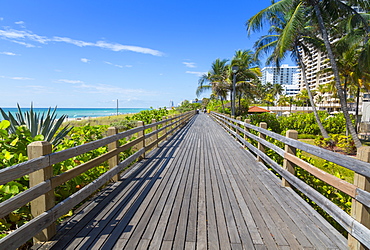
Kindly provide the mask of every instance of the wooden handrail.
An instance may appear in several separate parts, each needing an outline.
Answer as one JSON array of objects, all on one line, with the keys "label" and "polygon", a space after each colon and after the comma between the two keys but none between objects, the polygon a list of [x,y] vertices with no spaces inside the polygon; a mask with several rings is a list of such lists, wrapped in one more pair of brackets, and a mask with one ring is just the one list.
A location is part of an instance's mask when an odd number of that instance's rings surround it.
[{"label": "wooden handrail", "polygon": [[[348,169],[355,171],[358,175],[368,179],[369,183],[370,169],[370,163],[360,160],[342,155],[280,135],[268,130],[252,125],[247,122],[243,122],[218,113],[212,112],[211,114],[218,123],[241,143],[271,167],[292,185],[308,197],[323,209],[337,221],[349,234],[349,246],[354,249],[358,249],[361,244],[369,248],[370,246],[370,232],[368,219],[370,214],[364,215],[364,213],[369,213],[370,203],[370,189],[365,190],[357,186],[349,183],[325,172],[302,160],[293,154],[280,148],[273,144],[249,132],[249,130],[254,130],[279,141],[292,148],[297,148],[319,157],[338,164]],[[258,142],[258,145],[263,145],[273,150],[286,160],[304,169],[316,177],[328,184],[342,191],[350,196],[362,206],[367,207],[367,209],[362,209],[361,215],[352,217],[306,183],[285,169],[266,155],[265,153],[257,148],[247,141],[248,137]],[[242,128],[234,124],[244,126]],[[239,133],[244,134],[243,138]],[[352,242],[359,242],[359,245]],[[362,184],[362,187],[367,185]]]},{"label": "wooden handrail", "polygon": [[264,134],[283,143],[296,148],[307,152],[311,154],[332,162],[351,170],[355,171],[355,172],[367,177],[370,177],[370,163],[359,160],[355,158],[347,157],[344,155],[338,154],[329,150],[324,149],[319,147],[295,140],[286,137],[268,130],[264,129],[258,127],[244,122],[229,118],[227,116],[212,112],[212,114],[237,123],[248,128]]},{"label": "wooden handrail", "polygon": [[[52,225],[56,220],[92,194],[103,185],[124,170],[127,172],[132,168],[129,165],[150,149],[157,145],[166,138],[170,134],[178,130],[183,126],[192,118],[195,112],[188,112],[164,120],[147,125],[134,128],[124,132],[111,135],[102,139],[62,151],[41,156],[35,159],[0,170],[0,185],[34,172],[79,155],[112,143],[116,143],[119,140],[141,132],[142,136],[121,146],[113,147],[108,152],[75,167],[57,176],[54,176],[37,184],[23,192],[1,203],[0,204],[0,218],[19,208],[37,198],[52,190],[56,187],[100,164],[108,160],[118,156],[118,154],[130,148],[143,142],[147,138],[154,136],[157,138],[150,145],[140,148],[133,154],[115,166],[110,166],[110,170],[103,174],[95,180],[50,209],[47,209],[35,218],[30,221],[0,240],[0,249],[16,248],[46,228]],[[160,129],[157,129],[150,133],[145,134],[145,129],[156,127],[162,124],[168,124]],[[166,132],[160,136],[157,136],[163,131]]]}]

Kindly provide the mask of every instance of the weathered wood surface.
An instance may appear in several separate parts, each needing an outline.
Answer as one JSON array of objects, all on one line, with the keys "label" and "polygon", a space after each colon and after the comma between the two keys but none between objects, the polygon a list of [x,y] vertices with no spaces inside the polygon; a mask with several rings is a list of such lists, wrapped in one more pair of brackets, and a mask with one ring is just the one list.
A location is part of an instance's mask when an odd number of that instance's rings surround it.
[{"label": "weathered wood surface", "polygon": [[317,213],[291,190],[280,186],[280,180],[231,137],[219,126],[204,113],[194,117],[191,122],[170,140],[146,156],[144,160],[135,165],[132,170],[135,174],[127,178],[123,177],[118,182],[113,184],[83,208],[80,212],[61,227],[54,239],[41,247],[47,249],[206,249],[346,249],[346,239],[342,236]]}]

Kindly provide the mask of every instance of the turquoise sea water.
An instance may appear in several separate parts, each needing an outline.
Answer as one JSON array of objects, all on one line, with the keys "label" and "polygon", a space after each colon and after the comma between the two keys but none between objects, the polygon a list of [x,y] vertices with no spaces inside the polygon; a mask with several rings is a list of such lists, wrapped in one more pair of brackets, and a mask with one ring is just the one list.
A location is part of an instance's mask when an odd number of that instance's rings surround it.
[{"label": "turquoise sea water", "polygon": [[[117,109],[115,108],[57,108],[56,114],[58,119],[61,115],[67,115],[69,119],[70,118],[96,117],[108,116],[117,115]],[[119,108],[118,111],[119,114],[137,113],[143,110],[147,110],[147,108]],[[19,110],[16,108],[1,108],[8,114],[9,110],[14,116],[17,111]],[[47,112],[48,108],[34,108],[35,113],[36,112]],[[27,111],[29,111],[29,108],[21,108],[22,112]],[[0,120],[4,119],[3,118],[0,112]]]}]

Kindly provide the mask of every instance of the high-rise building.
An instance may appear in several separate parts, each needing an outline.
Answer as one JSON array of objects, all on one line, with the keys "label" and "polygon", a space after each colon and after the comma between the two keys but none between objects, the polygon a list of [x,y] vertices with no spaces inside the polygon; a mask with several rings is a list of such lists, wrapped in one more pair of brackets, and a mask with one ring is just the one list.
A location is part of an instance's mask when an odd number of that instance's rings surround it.
[{"label": "high-rise building", "polygon": [[283,89],[284,89],[283,94],[288,96],[292,96],[297,94],[299,92],[298,79],[299,75],[298,66],[290,66],[287,64],[283,64],[279,67],[281,68],[275,67],[265,67],[261,70],[262,74],[262,78],[261,81],[264,85],[269,82],[269,83],[274,84],[278,84],[282,85]]},{"label": "high-rise building", "polygon": [[[304,51],[300,51],[302,58],[306,68],[306,77],[311,90],[315,90],[319,92],[320,87],[318,86],[328,84],[326,85],[333,86],[334,84],[334,78],[333,74],[329,72],[325,72],[324,69],[330,67],[329,60],[325,52],[321,52],[311,46],[308,46],[309,50],[309,54],[305,54]],[[340,102],[338,98],[336,98],[335,88],[331,88],[335,91],[331,92],[321,93],[318,95],[316,95],[315,102],[320,109],[324,109],[329,111],[338,111],[341,107]],[[300,91],[306,87],[301,73],[301,69],[299,69],[298,84]],[[363,13],[365,11],[359,7],[353,6],[352,8],[359,13]],[[368,99],[365,99],[361,95],[360,103]]]}]

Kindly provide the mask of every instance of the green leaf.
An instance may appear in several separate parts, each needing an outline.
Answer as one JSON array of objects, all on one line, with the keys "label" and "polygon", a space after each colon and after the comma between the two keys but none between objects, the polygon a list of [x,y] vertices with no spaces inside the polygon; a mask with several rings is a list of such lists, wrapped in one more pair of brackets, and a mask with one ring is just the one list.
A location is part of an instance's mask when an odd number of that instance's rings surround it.
[{"label": "green leaf", "polygon": [[13,140],[10,144],[11,146],[15,146],[18,142],[19,140],[18,136],[17,138]]},{"label": "green leaf", "polygon": [[4,155],[4,158],[8,161],[13,158],[14,154],[13,156],[9,151],[6,151]]},{"label": "green leaf", "polygon": [[35,141],[44,141],[44,135],[40,134],[38,136],[37,134],[34,138]]},{"label": "green leaf", "polygon": [[12,194],[18,194],[19,193],[19,189],[17,185],[12,185],[10,188],[9,192]]},{"label": "green leaf", "polygon": [[10,126],[10,122],[8,120],[4,120],[0,122],[0,129],[6,129]]}]

